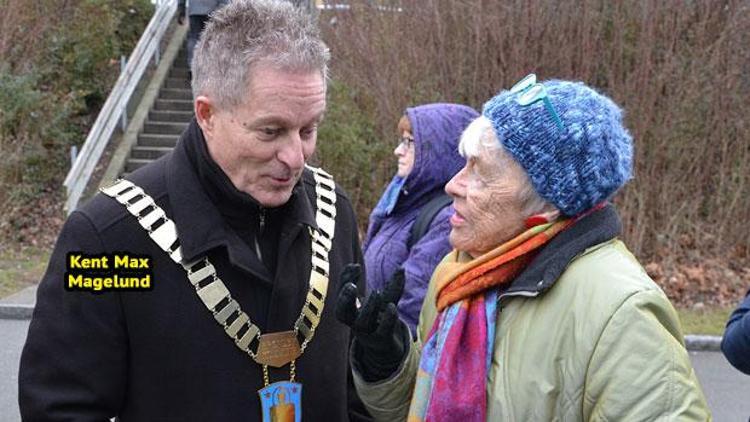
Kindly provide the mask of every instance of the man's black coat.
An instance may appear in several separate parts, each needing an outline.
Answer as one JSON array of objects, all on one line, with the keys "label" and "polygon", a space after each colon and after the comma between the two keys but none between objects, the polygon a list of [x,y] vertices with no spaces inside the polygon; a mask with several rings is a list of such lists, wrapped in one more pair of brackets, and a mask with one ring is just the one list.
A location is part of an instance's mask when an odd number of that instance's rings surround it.
[{"label": "man's black coat", "polygon": [[[258,390],[264,386],[261,367],[238,349],[200,301],[182,268],[159,249],[122,205],[100,193],[83,207],[70,215],[58,239],[46,273],[38,289],[38,298],[21,361],[19,380],[19,402],[24,421],[102,421],[116,415],[124,421],[261,421]],[[172,153],[128,177],[150,194],[176,223],[184,257],[191,260],[207,254],[234,298],[264,333],[291,330],[305,301],[311,264],[309,226],[314,226],[315,197],[313,176],[307,169],[288,203],[271,218],[275,256],[271,270],[258,259],[245,236],[256,236],[254,224],[241,231],[229,226],[215,205],[217,192],[207,192],[199,170],[205,149],[203,137],[194,121]],[[338,189],[334,245],[330,254],[330,281],[322,320],[302,357],[297,360],[297,381],[302,383],[303,418],[308,421],[341,421],[358,418],[359,401],[348,379],[349,330],[334,318],[334,305],[339,287],[339,275],[345,264],[361,261],[355,217],[350,202]],[[91,293],[65,291],[66,254],[71,251],[88,253],[129,253],[152,257],[152,291]],[[289,366],[270,370],[271,382],[289,380]]]}]

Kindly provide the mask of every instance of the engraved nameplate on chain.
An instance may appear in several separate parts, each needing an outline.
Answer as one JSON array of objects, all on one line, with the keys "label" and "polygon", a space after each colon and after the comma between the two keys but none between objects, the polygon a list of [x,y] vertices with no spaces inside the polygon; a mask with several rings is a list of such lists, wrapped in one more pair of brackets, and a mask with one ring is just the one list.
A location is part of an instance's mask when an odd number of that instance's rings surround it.
[{"label": "engraved nameplate on chain", "polygon": [[261,335],[259,339],[259,344],[255,360],[260,364],[278,368],[283,366],[299,357],[302,353],[294,330],[289,331],[270,333]]}]

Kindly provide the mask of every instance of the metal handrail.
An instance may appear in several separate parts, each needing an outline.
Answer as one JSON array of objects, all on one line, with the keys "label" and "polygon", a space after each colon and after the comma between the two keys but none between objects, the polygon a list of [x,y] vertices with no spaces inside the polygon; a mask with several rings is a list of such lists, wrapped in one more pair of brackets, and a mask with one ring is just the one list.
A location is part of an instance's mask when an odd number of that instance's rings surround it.
[{"label": "metal handrail", "polygon": [[136,88],[143,76],[151,59],[158,53],[158,47],[177,9],[177,0],[156,0],[154,14],[130,56],[130,57],[103,106],[63,184],[66,188],[67,197],[65,208],[67,215],[75,210],[107,143],[108,143]]}]

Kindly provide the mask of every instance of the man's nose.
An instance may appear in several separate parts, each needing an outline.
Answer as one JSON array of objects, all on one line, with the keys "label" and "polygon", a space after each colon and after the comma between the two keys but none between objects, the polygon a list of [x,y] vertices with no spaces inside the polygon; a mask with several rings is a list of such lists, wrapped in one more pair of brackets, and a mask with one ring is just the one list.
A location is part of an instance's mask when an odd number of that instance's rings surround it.
[{"label": "man's nose", "polygon": [[300,169],[304,166],[305,162],[301,137],[297,134],[292,134],[277,155],[277,158],[284,164],[292,170],[296,171]]}]

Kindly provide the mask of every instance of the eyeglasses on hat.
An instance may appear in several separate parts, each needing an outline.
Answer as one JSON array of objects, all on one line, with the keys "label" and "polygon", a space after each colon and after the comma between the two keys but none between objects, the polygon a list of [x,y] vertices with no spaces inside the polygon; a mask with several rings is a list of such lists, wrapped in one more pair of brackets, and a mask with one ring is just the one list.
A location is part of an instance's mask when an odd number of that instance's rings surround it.
[{"label": "eyeglasses on hat", "polygon": [[510,90],[511,93],[517,95],[515,99],[518,104],[525,107],[529,106],[537,102],[542,101],[547,111],[555,122],[559,130],[563,131],[564,127],[562,121],[550,100],[547,90],[541,83],[537,83],[536,75],[531,73],[515,84]]}]

